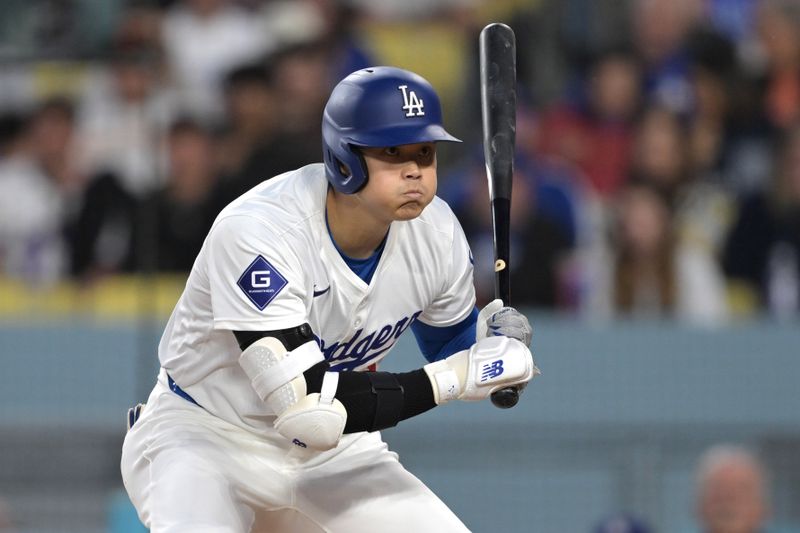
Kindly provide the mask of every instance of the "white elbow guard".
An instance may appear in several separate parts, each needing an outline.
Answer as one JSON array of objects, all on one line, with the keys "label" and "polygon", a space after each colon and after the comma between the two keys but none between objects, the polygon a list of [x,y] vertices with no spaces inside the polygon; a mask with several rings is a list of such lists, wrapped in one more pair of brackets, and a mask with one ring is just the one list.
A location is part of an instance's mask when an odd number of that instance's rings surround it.
[{"label": "white elbow guard", "polygon": [[327,372],[323,381],[322,394],[307,394],[307,386],[303,372],[325,358],[315,342],[310,341],[292,351],[287,351],[281,341],[273,337],[266,337],[258,340],[242,352],[239,361],[257,394],[278,417],[275,422],[275,428],[296,445],[319,450],[325,450],[335,447],[343,432],[346,421],[346,411],[341,403],[334,398],[338,381],[338,373]]},{"label": "white elbow guard", "polygon": [[248,376],[257,395],[271,407],[277,416],[305,396],[307,391],[303,372],[315,364],[324,360],[323,355],[314,341],[310,341],[290,352],[286,349],[281,341],[273,337],[264,337],[256,341],[243,351],[238,361]]}]

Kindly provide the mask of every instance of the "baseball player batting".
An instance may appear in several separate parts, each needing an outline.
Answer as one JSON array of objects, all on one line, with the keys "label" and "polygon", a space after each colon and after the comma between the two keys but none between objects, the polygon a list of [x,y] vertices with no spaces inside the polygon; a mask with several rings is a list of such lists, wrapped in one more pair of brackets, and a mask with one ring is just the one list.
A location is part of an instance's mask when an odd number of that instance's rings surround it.
[{"label": "baseball player batting", "polygon": [[[144,408],[131,410],[120,462],[124,483],[143,523],[155,533],[281,531],[292,532],[467,532],[467,527],[419,480],[406,470],[381,439],[380,431],[446,402],[486,400],[494,390],[527,382],[538,372],[528,347],[532,333],[526,317],[497,301],[476,310],[471,254],[461,228],[449,207],[437,196],[436,143],[459,142],[444,129],[438,96],[428,82],[414,73],[391,67],[376,67],[355,72],[336,85],[326,105],[322,124],[324,161],[267,180],[230,204],[219,214],[198,256],[159,345],[161,372]],[[399,373],[379,372],[376,366],[409,327],[428,363],[413,372]]]}]

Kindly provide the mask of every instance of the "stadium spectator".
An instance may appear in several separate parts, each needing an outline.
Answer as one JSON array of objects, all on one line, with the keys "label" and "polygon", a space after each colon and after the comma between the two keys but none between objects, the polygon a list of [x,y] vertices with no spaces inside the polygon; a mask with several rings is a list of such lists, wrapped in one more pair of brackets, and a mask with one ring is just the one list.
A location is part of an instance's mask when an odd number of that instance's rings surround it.
[{"label": "stadium spectator", "polygon": [[646,183],[657,189],[667,202],[673,213],[672,218],[675,232],[683,247],[697,247],[696,253],[709,256],[716,262],[730,222],[733,201],[725,188],[711,180],[703,158],[713,157],[699,151],[716,149],[712,147],[695,145],[712,142],[705,139],[693,143],[693,125],[702,128],[706,126],[688,123],[677,114],[662,106],[651,106],[641,115],[630,168],[630,179]]},{"label": "stadium spectator", "polygon": [[157,50],[161,50],[162,46],[161,27],[163,15],[163,9],[156,3],[144,1],[131,1],[122,6],[112,38],[112,43],[137,43],[144,48]]},{"label": "stadium spectator", "polygon": [[755,294],[759,307],[780,318],[796,318],[800,309],[800,126],[796,126],[786,135],[778,157],[776,172],[768,190],[746,196],[740,201],[739,213],[726,242],[723,261],[726,274],[735,282],[746,287]]},{"label": "stadium spectator", "polygon": [[793,0],[763,0],[761,4],[758,18],[760,41],[766,56],[765,91],[765,110],[768,118],[778,129],[785,129],[793,125],[800,117],[800,4]]},{"label": "stadium spectator", "polygon": [[379,64],[374,52],[366,40],[362,38],[359,32],[359,25],[365,17],[355,3],[343,2],[336,0],[312,0],[312,2],[320,7],[326,21],[326,29],[323,37],[331,54],[331,83],[334,84],[356,70]]},{"label": "stadium spectator", "polygon": [[[260,109],[259,115],[265,120],[259,142],[255,142],[237,172],[229,172],[225,180],[222,194],[225,200],[232,200],[264,180],[281,173],[317,161],[322,140],[319,127],[327,91],[330,84],[331,66],[328,62],[329,56],[322,40],[309,43],[297,44],[276,53],[269,58],[266,67],[267,76],[258,83],[267,84],[259,89],[262,106],[274,102],[271,110]],[[230,116],[232,124],[237,120],[241,129],[242,117]],[[251,117],[247,121],[255,125],[255,120]]]},{"label": "stadium spectator", "polygon": [[645,95],[647,102],[663,106],[678,114],[690,113],[693,101],[689,81],[689,56],[687,48],[688,36],[699,20],[702,4],[701,0],[635,0],[632,4],[632,32],[634,44],[644,65],[644,73]]},{"label": "stadium spectator", "polygon": [[687,130],[685,124],[676,113],[663,106],[649,106],[640,117],[636,128],[634,144],[629,167],[630,179],[648,183],[658,190],[672,203],[681,189],[691,178],[691,170]]},{"label": "stadium spectator", "polygon": [[639,65],[633,56],[622,50],[613,50],[601,54],[590,68],[582,95],[577,102],[564,102],[543,114],[541,128],[548,135],[539,135],[537,150],[540,154],[551,157],[558,157],[576,166],[585,176],[591,189],[601,198],[605,199],[611,196],[625,180],[633,137],[633,123],[641,93]]},{"label": "stadium spectator", "polygon": [[247,164],[254,151],[263,144],[273,140],[280,127],[278,112],[280,105],[273,82],[271,69],[259,62],[251,65],[244,65],[231,71],[226,77],[224,96],[226,121],[219,137],[219,159],[221,172],[227,177],[234,179]]},{"label": "stadium spectator", "polygon": [[137,218],[135,251],[139,268],[161,272],[188,273],[217,214],[222,208],[217,190],[220,182],[212,135],[198,123],[191,120],[183,119],[177,121],[171,126],[167,140],[168,170],[165,186],[146,198],[140,209],[144,215]]},{"label": "stadium spectator", "polygon": [[60,97],[54,97],[43,102],[33,116],[30,133],[33,152],[38,163],[41,168],[59,188],[66,201],[74,201],[75,196],[81,191],[86,182],[86,176],[78,167],[75,150],[76,136],[75,107],[71,99]]},{"label": "stadium spectator", "polygon": [[669,201],[661,190],[651,183],[634,180],[626,185],[619,195],[607,250],[602,254],[594,256],[591,264],[586,266],[594,283],[589,289],[585,303],[595,315],[641,318],[674,318],[696,323],[715,324],[725,320],[727,312],[723,277],[713,257],[699,249],[682,242],[675,233],[673,214]]},{"label": "stadium spectator", "polygon": [[715,445],[707,450],[702,456],[696,469],[696,514],[702,533],[758,533],[763,532],[770,513],[766,470],[757,457],[743,447],[730,445]]},{"label": "stadium spectator", "polygon": [[182,110],[205,120],[220,120],[222,113],[222,94],[224,78],[227,72],[238,65],[249,63],[260,59],[276,47],[273,38],[258,16],[240,7],[230,0],[180,0],[169,8],[164,18],[162,38],[172,81],[186,107]]},{"label": "stadium spectator", "polygon": [[72,247],[73,273],[81,280],[88,283],[106,275],[129,272],[188,272],[207,232],[216,215],[224,205],[225,198],[219,191],[218,153],[211,133],[197,122],[190,119],[177,119],[170,127],[166,138],[167,171],[164,185],[142,198],[136,198],[121,188],[114,177],[107,174],[98,176],[87,189],[81,211],[76,222]]},{"label": "stadium spectator", "polygon": [[5,156],[0,162],[0,258],[3,272],[9,276],[23,279],[35,284],[56,282],[66,273],[68,266],[68,251],[65,233],[73,201],[83,185],[83,175],[76,170],[71,159],[71,146],[73,135],[73,107],[69,101],[56,98],[42,103],[25,124],[21,124],[6,141]]},{"label": "stadium spectator", "polygon": [[321,143],[319,123],[326,100],[326,93],[333,84],[330,52],[325,41],[320,40],[293,46],[282,50],[271,58],[280,105],[280,116],[285,133],[305,139],[305,144],[315,147],[309,153],[309,161],[314,161],[312,154],[317,158],[317,139]]},{"label": "stadium spectator", "polygon": [[317,42],[324,42],[328,56],[328,66],[331,74],[330,87],[352,72],[378,64],[366,40],[359,35],[358,28],[365,17],[356,2],[343,2],[339,0],[274,0],[263,3],[258,15],[263,19],[268,32],[276,39],[275,50],[290,49],[297,46]]},{"label": "stadium spectator", "polygon": [[104,70],[91,77],[83,96],[79,111],[79,148],[81,165],[89,175],[112,174],[126,192],[140,198],[162,183],[159,168],[159,144],[170,121],[175,114],[178,105],[173,96],[164,87],[159,77],[160,51],[137,41],[118,41],[110,58],[109,71]]},{"label": "stadium spectator", "polygon": [[123,188],[114,174],[102,173],[93,177],[83,192],[78,209],[70,228],[70,270],[75,279],[85,284],[89,284],[108,275],[131,272],[135,270],[133,251],[133,238],[136,219],[139,214],[137,198]]},{"label": "stadium spectator", "polygon": [[[727,100],[729,109],[720,156],[721,183],[733,193],[739,195],[750,195],[769,187],[770,176],[775,172],[773,168],[773,148],[785,131],[791,128],[800,115],[800,41],[797,36],[800,25],[800,7],[792,0],[763,0],[754,5],[749,1],[741,0],[740,13],[752,12],[751,24],[757,31],[739,44],[734,68],[718,81],[724,89],[705,99],[720,109]],[[701,67],[707,73],[723,74],[722,67],[730,63],[729,51],[715,56],[707,56]],[[696,113],[703,113],[702,108],[697,108]]]},{"label": "stadium spectator", "polygon": [[136,270],[133,243],[139,201],[163,184],[162,142],[168,126],[179,106],[175,95],[165,87],[162,77],[163,63],[158,39],[156,15],[150,10],[142,8],[127,12],[120,23],[106,68],[99,69],[90,76],[80,104],[78,116],[78,154],[82,170],[91,178],[83,191],[70,231],[71,274],[83,282],[89,282],[106,275]]},{"label": "stadium spectator", "polygon": [[690,39],[690,81],[694,104],[691,116],[687,119],[691,163],[694,171],[700,179],[722,182],[728,147],[729,137],[732,133],[731,116],[739,102],[736,97],[739,85],[736,54],[733,44],[719,33],[705,28],[693,33]]},{"label": "stadium spectator", "polygon": [[717,164],[711,162],[711,158],[716,158],[720,140],[716,132],[706,125],[694,124],[690,126],[691,166],[687,181],[680,187],[674,199],[676,232],[683,241],[702,250],[718,260],[721,256],[723,247],[735,213],[736,202],[734,194],[720,181],[721,172]]}]

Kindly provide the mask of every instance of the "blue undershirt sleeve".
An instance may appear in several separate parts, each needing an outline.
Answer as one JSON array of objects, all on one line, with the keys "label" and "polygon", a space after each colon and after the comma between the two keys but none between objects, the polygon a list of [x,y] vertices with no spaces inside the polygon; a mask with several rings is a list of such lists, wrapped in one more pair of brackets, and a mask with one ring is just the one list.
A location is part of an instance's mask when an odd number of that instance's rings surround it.
[{"label": "blue undershirt sleeve", "polygon": [[475,342],[478,311],[475,307],[468,317],[459,323],[445,327],[435,327],[416,321],[410,325],[422,353],[429,362],[443,359],[459,351],[470,348]]}]

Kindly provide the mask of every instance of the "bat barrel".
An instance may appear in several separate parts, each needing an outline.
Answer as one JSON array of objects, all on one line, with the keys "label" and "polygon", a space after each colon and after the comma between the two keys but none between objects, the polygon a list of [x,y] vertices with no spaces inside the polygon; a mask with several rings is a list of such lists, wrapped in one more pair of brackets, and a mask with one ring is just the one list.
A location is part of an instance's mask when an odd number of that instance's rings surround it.
[{"label": "bat barrel", "polygon": [[511,176],[513,171],[516,124],[516,47],[514,31],[508,26],[500,23],[494,23],[486,26],[481,32],[479,41],[483,135],[484,152],[489,178],[491,199],[500,198],[511,199],[511,179],[494,179],[498,176]]}]

